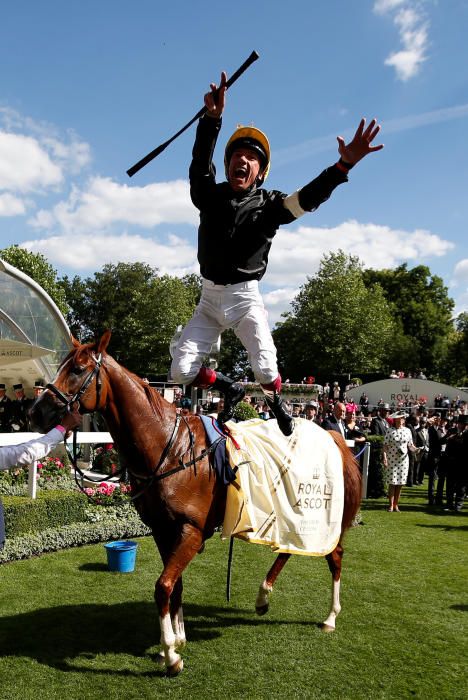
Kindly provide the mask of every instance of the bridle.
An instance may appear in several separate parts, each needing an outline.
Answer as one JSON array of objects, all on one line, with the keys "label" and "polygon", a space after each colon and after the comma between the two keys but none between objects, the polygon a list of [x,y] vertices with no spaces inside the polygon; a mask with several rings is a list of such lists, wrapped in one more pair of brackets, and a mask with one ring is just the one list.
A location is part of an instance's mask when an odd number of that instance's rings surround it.
[{"label": "bridle", "polygon": [[96,378],[96,404],[93,410],[94,411],[98,410],[100,402],[102,382],[101,380],[100,371],[103,359],[101,352],[97,357],[93,355],[91,356],[95,363],[93,368],[84,379],[81,386],[74,395],[62,393],[54,384],[50,383],[46,384],[46,389],[50,390],[64,405],[65,411],[70,411],[73,404],[79,403],[83,395],[84,395],[94,379]]},{"label": "bridle", "polygon": [[[191,466],[195,466],[198,462],[207,457],[215,450],[220,440],[225,439],[224,435],[206,448],[196,458],[194,454],[195,440],[192,432],[185,417],[177,414],[170,437],[161,453],[159,460],[150,475],[136,474],[129,470],[136,479],[143,482],[143,486],[139,492],[131,497],[132,501],[138,498],[155,482],[172,475]],[[95,408],[91,412],[98,411],[100,402],[102,382],[100,372],[103,363],[102,352],[97,357],[92,355],[95,364],[92,370],[86,376],[77,392],[73,395],[62,392],[53,383],[48,383],[46,386],[64,406],[65,412],[70,411],[73,404],[79,402],[95,378],[96,380],[96,401]],[[189,446],[186,452],[179,458],[178,466],[161,473],[161,468],[165,462],[174,444],[181,422],[185,423],[189,436]],[[83,473],[78,465],[77,456],[77,428],[73,433],[73,452],[71,454],[65,441],[65,447],[75,470],[75,481],[82,492],[84,492],[83,482],[86,476],[87,480],[96,483],[101,483],[108,480],[107,476],[101,479],[93,479]],[[182,458],[187,452],[191,453],[191,459],[185,463]],[[121,474],[125,470],[120,470],[115,476]],[[81,483],[77,480],[79,475]]]}]

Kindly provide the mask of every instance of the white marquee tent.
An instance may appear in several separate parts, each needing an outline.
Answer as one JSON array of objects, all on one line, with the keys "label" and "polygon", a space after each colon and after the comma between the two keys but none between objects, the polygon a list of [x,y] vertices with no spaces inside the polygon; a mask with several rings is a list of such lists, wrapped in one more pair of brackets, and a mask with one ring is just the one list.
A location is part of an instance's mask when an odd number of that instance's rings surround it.
[{"label": "white marquee tent", "polygon": [[60,311],[50,297],[36,282],[20,271],[0,259],[0,382],[5,383],[9,397],[14,399],[12,385],[22,383],[28,396],[32,397],[32,389],[36,381],[48,382],[52,380],[61,361],[72,346],[68,326]]}]

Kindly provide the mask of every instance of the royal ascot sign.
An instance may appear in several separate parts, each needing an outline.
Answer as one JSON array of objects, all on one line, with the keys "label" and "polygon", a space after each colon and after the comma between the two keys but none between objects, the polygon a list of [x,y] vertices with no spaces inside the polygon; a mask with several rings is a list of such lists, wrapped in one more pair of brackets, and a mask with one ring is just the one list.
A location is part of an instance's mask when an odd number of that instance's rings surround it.
[{"label": "royal ascot sign", "polygon": [[46,348],[17,341],[0,339],[0,367],[7,367],[11,365],[36,359],[48,354],[54,353],[54,351]]},{"label": "royal ascot sign", "polygon": [[428,380],[405,378],[403,379],[387,379],[355,387],[347,392],[347,398],[352,399],[358,404],[363,393],[367,395],[369,400],[369,406],[373,407],[382,402],[387,403],[394,408],[403,405],[425,404],[429,408],[433,408],[435,397],[440,396],[450,401],[459,399],[468,403],[468,392],[445,384]]}]

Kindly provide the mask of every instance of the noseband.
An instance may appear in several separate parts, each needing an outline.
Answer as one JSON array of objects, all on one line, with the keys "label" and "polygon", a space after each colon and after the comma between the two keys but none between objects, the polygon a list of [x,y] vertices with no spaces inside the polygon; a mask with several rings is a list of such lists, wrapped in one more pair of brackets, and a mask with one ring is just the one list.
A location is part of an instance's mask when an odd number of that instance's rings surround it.
[{"label": "noseband", "polygon": [[100,371],[102,364],[102,352],[96,358],[93,354],[92,359],[94,360],[95,364],[94,368],[88,373],[79,389],[74,395],[66,394],[60,391],[54,384],[50,383],[46,384],[46,389],[50,390],[64,405],[65,411],[69,411],[72,405],[80,400],[87,390],[94,379],[96,378],[96,405],[94,411],[98,410],[100,401],[101,391],[101,383]]}]

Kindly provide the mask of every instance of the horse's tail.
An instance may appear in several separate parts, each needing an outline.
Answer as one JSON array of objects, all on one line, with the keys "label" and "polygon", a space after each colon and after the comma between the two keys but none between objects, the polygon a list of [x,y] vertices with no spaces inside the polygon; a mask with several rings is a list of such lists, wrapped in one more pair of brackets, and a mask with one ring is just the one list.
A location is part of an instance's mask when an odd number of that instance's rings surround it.
[{"label": "horse's tail", "polygon": [[361,474],[358,463],[351,451],[346,444],[342,436],[337,432],[332,430],[328,432],[332,437],[341,453],[343,465],[344,485],[344,508],[342,522],[342,534],[350,527],[356,514],[360,508],[361,498]]}]

